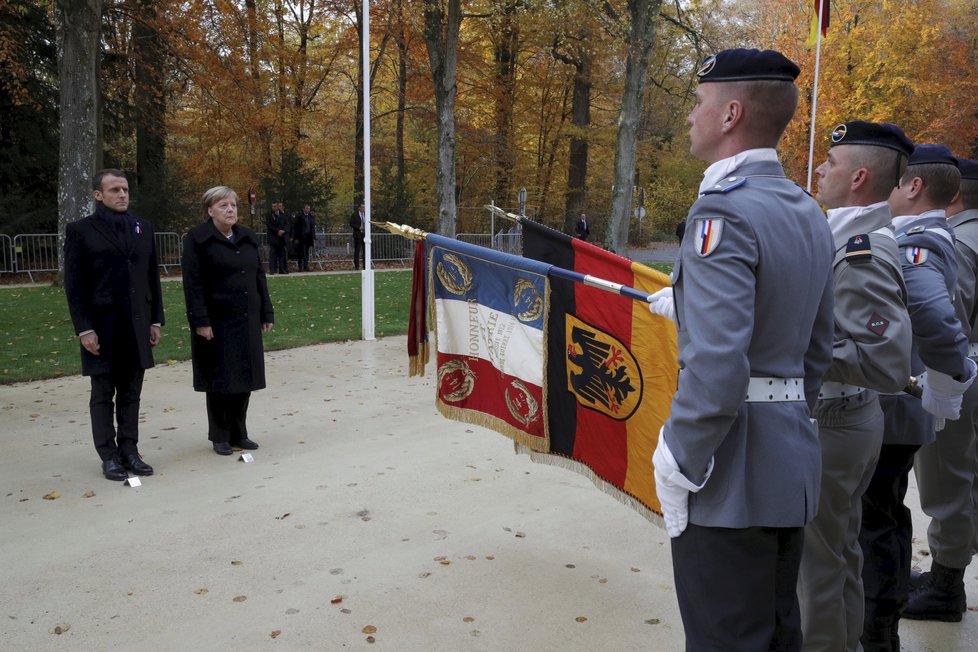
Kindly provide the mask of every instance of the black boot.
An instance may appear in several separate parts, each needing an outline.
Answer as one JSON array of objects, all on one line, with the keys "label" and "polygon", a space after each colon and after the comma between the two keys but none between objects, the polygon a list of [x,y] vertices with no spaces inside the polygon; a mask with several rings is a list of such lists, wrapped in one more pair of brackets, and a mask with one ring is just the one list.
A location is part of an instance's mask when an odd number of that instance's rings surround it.
[{"label": "black boot", "polygon": [[891,652],[891,624],[889,618],[876,618],[878,619],[868,620],[864,623],[864,629],[860,641],[864,652]]},{"label": "black boot", "polygon": [[964,570],[945,567],[934,560],[929,579],[921,588],[912,592],[908,601],[902,612],[902,617],[914,620],[929,620],[947,622],[961,622],[962,614],[966,609],[966,599],[963,580]]}]

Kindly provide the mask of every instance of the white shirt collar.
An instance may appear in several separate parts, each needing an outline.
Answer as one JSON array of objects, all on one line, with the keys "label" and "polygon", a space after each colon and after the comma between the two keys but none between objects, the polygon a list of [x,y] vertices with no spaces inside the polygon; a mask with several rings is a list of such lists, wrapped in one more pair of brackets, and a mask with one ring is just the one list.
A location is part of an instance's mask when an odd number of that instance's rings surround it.
[{"label": "white shirt collar", "polygon": [[864,215],[887,204],[884,200],[879,202],[865,206],[854,206],[834,208],[827,211],[827,217],[831,232],[835,235],[846,229],[851,224]]},{"label": "white shirt collar", "polygon": [[942,209],[934,209],[926,211],[918,215],[908,216],[902,216],[894,217],[892,221],[895,230],[899,230],[913,223],[913,222],[927,218],[937,217],[942,219],[946,219],[946,212]]},{"label": "white shirt collar", "polygon": [[715,162],[704,171],[704,177],[699,190],[701,195],[705,190],[715,187],[717,183],[741,166],[746,163],[766,161],[779,162],[776,150],[772,148],[757,148],[743,151],[732,156]]}]

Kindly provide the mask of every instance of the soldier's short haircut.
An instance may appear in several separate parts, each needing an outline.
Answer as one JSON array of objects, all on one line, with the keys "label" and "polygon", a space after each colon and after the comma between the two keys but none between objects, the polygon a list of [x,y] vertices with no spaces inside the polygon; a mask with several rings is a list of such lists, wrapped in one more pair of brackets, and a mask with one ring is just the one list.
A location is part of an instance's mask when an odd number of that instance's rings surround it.
[{"label": "soldier's short haircut", "polygon": [[965,209],[978,209],[978,180],[968,179],[962,179],[960,186],[961,202]]},{"label": "soldier's short haircut", "polygon": [[908,182],[914,178],[920,177],[924,184],[924,193],[930,200],[939,205],[944,206],[948,205],[959,191],[961,180],[960,172],[956,166],[940,163],[926,163],[908,166],[901,179],[901,183]]},{"label": "soldier's short haircut", "polygon": [[907,156],[893,149],[882,147],[863,145],[851,145],[851,160],[853,169],[866,168],[870,173],[870,181],[867,190],[881,202],[887,198],[904,174],[907,166]]},{"label": "soldier's short haircut", "polygon": [[758,139],[768,146],[775,147],[792,119],[797,108],[799,95],[798,87],[792,82],[773,80],[753,80],[749,81],[727,82],[733,89],[734,95],[747,109],[745,113],[748,127]]},{"label": "soldier's short haircut", "polygon": [[103,169],[96,172],[92,179],[92,190],[102,190],[102,181],[105,176],[114,176],[126,179],[126,175],[122,170],[111,168],[106,169]]}]

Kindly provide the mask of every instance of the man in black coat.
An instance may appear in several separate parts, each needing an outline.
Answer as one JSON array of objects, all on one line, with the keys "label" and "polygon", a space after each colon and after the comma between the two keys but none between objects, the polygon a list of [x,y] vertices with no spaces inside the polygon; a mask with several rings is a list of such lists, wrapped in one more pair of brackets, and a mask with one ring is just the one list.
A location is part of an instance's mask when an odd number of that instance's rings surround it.
[{"label": "man in black coat", "polygon": [[357,210],[352,213],[349,222],[352,232],[353,256],[353,266],[355,270],[360,269],[361,265],[365,267],[364,254],[365,220],[366,222],[365,204],[361,202]]},{"label": "man in black coat", "polygon": [[83,374],[91,377],[90,413],[94,444],[102,462],[103,475],[111,481],[128,479],[127,469],[138,475],[152,475],[153,468],[141,460],[137,447],[140,398],[145,369],[154,366],[152,348],[158,344],[164,319],[158,262],[153,225],[129,212],[129,188],[124,172],[113,169],[99,171],[93,179],[93,192],[96,203],[95,214],[66,225],[64,251],[64,284],[71,318],[80,342]]},{"label": "man in black coat", "polygon": [[314,246],[315,238],[315,220],[310,205],[305,204],[302,213],[296,215],[293,221],[291,238],[297,255],[299,271],[309,271],[309,251]]},{"label": "man in black coat", "polygon": [[282,201],[273,202],[272,209],[267,220],[267,234],[269,246],[269,274],[288,274],[287,242],[290,229],[289,220]]},{"label": "man in black coat", "polygon": [[577,237],[585,241],[588,240],[590,233],[589,225],[586,218],[586,216],[583,212],[576,224],[576,231]]}]

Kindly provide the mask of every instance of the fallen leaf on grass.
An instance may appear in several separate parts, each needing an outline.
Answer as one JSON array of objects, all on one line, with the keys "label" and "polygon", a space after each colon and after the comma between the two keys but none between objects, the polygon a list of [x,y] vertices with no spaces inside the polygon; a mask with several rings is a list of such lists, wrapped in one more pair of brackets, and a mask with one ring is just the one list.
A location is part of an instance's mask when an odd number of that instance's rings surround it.
[{"label": "fallen leaf on grass", "polygon": [[368,625],[363,627],[362,632],[366,634],[369,634],[376,633],[377,629],[374,625]]},{"label": "fallen leaf on grass", "polygon": [[238,603],[243,602],[247,600],[247,597],[244,595],[238,595],[240,596],[235,596],[232,600],[233,602]]},{"label": "fallen leaf on grass", "polygon": [[60,497],[60,496],[59,492],[55,491],[51,491],[51,492],[43,496],[44,501],[45,500],[54,500]]},{"label": "fallen leaf on grass", "polygon": [[195,593],[199,595],[204,595],[208,593],[209,592],[207,588],[201,588],[195,591]]}]

